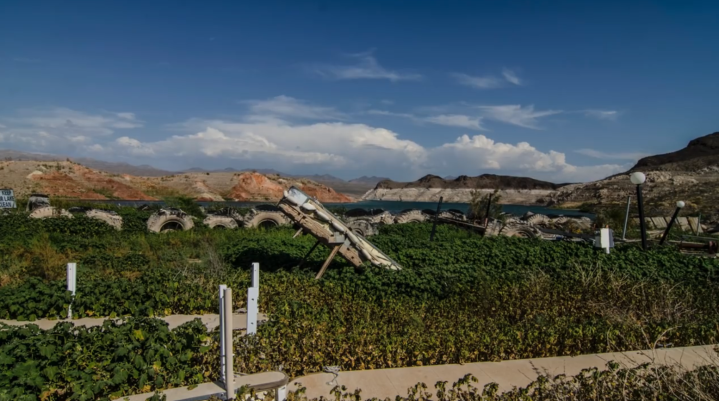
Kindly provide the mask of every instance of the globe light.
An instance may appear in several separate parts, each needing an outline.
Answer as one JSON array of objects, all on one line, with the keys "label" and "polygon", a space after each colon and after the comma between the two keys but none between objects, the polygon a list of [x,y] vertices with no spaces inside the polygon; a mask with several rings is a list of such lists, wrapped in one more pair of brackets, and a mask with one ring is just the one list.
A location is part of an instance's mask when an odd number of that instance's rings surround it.
[{"label": "globe light", "polygon": [[681,208],[685,207],[685,202],[683,201],[678,201],[676,204],[677,208]]},{"label": "globe light", "polygon": [[646,181],[646,177],[644,173],[640,172],[635,172],[630,175],[630,179],[632,183],[636,185],[640,185],[644,183]]}]

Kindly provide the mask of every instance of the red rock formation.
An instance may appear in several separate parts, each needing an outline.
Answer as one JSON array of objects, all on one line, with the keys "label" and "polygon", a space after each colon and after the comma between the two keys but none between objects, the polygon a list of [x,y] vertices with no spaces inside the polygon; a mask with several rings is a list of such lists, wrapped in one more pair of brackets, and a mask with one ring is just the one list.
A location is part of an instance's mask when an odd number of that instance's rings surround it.
[{"label": "red rock formation", "polygon": [[306,184],[300,186],[300,189],[307,194],[315,198],[321,202],[340,203],[351,202],[354,200],[343,194],[335,192],[334,190],[330,188],[320,184]]}]

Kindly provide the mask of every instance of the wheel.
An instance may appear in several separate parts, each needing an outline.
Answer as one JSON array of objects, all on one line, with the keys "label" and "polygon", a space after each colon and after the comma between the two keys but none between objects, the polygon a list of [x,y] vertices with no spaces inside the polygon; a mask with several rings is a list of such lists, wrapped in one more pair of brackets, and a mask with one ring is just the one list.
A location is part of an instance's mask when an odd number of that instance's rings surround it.
[{"label": "wheel", "polygon": [[117,230],[122,230],[123,218],[114,212],[102,210],[94,209],[89,210],[84,213],[87,217],[103,221]]},{"label": "wheel", "polygon": [[416,222],[417,223],[426,221],[428,216],[419,210],[408,210],[410,211],[405,211],[401,213],[395,217],[395,223],[400,224],[408,223],[412,223]]},{"label": "wheel", "polygon": [[253,209],[244,217],[244,227],[253,228],[269,228],[286,225],[290,224],[289,220],[282,212],[272,211],[264,211]]},{"label": "wheel", "polygon": [[51,206],[44,206],[46,207],[41,207],[33,210],[29,215],[30,218],[37,218],[42,219],[47,218],[62,217],[73,218],[74,216],[70,213],[63,209],[59,209]]},{"label": "wheel", "polygon": [[161,209],[150,217],[147,222],[147,227],[149,231],[159,233],[159,232],[176,231],[182,230],[184,231],[192,229],[194,226],[193,218],[179,209],[167,209]]},{"label": "wheel", "polygon": [[351,231],[364,237],[371,236],[377,234],[376,227],[368,220],[357,219],[345,224]]},{"label": "wheel", "polygon": [[540,233],[535,229],[531,227],[527,226],[519,225],[508,225],[501,229],[499,234],[503,236],[525,238],[536,238],[540,237]]},{"label": "wheel", "polygon": [[548,216],[541,214],[534,214],[532,215],[526,219],[527,222],[533,224],[541,224],[549,222],[550,220]]},{"label": "wheel", "polygon": [[207,226],[213,229],[237,229],[238,227],[237,221],[231,217],[225,216],[214,215],[210,215],[204,219],[203,223]]}]

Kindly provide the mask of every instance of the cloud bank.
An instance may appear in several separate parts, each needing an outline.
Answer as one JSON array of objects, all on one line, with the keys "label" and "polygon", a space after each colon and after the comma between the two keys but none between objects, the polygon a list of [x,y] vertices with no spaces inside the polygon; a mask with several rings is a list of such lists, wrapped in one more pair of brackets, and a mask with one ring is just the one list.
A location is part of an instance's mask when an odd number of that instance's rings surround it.
[{"label": "cloud bank", "polygon": [[[86,156],[160,165],[166,168],[185,168],[194,165],[246,168],[270,168],[293,173],[326,173],[343,176],[382,175],[404,180],[412,180],[428,173],[447,175],[494,173],[526,176],[558,182],[571,182],[596,180],[621,171],[627,166],[616,164],[578,166],[567,163],[565,154],[554,150],[542,151],[526,142],[505,143],[483,135],[458,135],[455,140],[432,147],[424,146],[389,129],[353,121],[348,115],[333,108],[320,106],[286,96],[278,96],[273,98],[246,102],[247,112],[239,118],[231,119],[194,118],[165,127],[175,133],[159,140],[146,140],[136,131],[144,124],[131,112],[93,114],[62,108],[37,110],[10,118],[0,118],[0,147],[21,147],[25,150],[54,152],[73,148]],[[531,106],[485,106],[479,109],[486,117],[529,128],[537,128],[538,119],[560,111],[537,111]],[[421,117],[427,123],[476,130],[481,128],[481,118],[447,113]],[[418,118],[410,114],[395,113],[401,117]]]}]

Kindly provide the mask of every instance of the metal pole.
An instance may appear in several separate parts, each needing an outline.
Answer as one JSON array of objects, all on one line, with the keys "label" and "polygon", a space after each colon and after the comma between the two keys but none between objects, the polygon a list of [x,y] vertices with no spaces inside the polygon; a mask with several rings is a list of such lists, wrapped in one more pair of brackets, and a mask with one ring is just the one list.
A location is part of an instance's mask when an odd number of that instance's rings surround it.
[{"label": "metal pole", "polygon": [[76,294],[76,263],[67,263],[67,291],[71,291],[72,299],[68,308],[68,313],[67,318],[72,320],[72,303]]},{"label": "metal pole", "polygon": [[443,201],[443,197],[441,196],[440,196],[437,208],[436,214],[435,214],[432,228],[430,236],[430,242],[432,242],[434,238],[436,229],[437,222],[439,215],[441,207]]},{"label": "metal pole", "polygon": [[696,228],[697,235],[702,232],[701,223],[701,213],[699,213],[697,219],[697,230]]},{"label": "metal pole", "polygon": [[679,213],[681,208],[677,207],[673,215],[664,232],[660,241],[659,245],[662,245],[665,241],[669,232],[673,225]]},{"label": "metal pole", "polygon": [[484,226],[487,227],[489,218],[490,216],[491,205],[492,201],[493,193],[490,193],[488,199],[488,201],[486,211],[484,218]]},{"label": "metal pole", "polygon": [[630,210],[631,196],[628,196],[627,201],[627,205],[625,218],[624,227],[623,231],[622,240],[625,240],[626,238],[626,234],[628,222],[629,214]]},{"label": "metal pole", "polygon": [[227,289],[227,285],[219,285],[219,321],[220,343],[220,368],[221,370],[220,375],[221,381],[225,382],[225,357],[226,353],[225,332],[225,325],[224,300],[225,290]]},{"label": "metal pole", "polygon": [[645,221],[643,206],[643,200],[641,184],[637,186],[637,194],[639,215],[640,221],[640,225],[642,245],[643,250],[647,250],[646,222]]},{"label": "metal pole", "polygon": [[259,289],[259,263],[252,263],[252,286],[248,290],[247,300],[246,331],[246,335],[251,335],[256,334],[257,330],[258,307]]},{"label": "metal pole", "polygon": [[223,334],[225,338],[226,347],[225,364],[225,380],[226,400],[234,399],[234,384],[233,361],[233,342],[232,335],[233,331],[232,312],[232,292],[231,288],[226,288],[224,296],[224,309],[225,325]]}]

